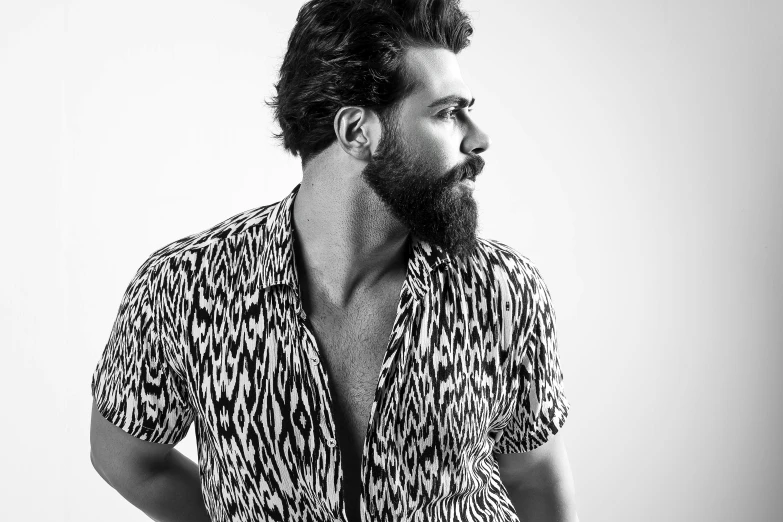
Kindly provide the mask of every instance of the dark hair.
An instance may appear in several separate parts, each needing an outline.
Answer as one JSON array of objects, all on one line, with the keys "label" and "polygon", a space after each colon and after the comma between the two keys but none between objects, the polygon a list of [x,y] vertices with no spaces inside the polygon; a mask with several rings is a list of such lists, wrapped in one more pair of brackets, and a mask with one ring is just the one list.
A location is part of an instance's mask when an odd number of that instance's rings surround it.
[{"label": "dark hair", "polygon": [[275,137],[280,139],[285,149],[302,158],[303,164],[335,141],[334,118],[339,108],[347,106],[360,106],[375,109],[384,124],[388,123],[395,105],[416,88],[404,70],[403,54],[407,48],[418,46],[444,48],[457,54],[468,45],[473,30],[468,17],[460,8],[458,0],[311,0],[300,9],[280,71],[279,81],[275,84],[276,94],[269,103],[281,130]]}]

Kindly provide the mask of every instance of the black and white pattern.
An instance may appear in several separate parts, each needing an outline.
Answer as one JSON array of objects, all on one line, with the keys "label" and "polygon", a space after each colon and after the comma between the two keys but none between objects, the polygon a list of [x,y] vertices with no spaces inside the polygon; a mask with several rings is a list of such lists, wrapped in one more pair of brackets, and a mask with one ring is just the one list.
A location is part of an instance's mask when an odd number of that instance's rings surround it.
[{"label": "black and white pattern", "polygon": [[[290,213],[299,185],[281,202],[240,213],[203,232],[178,240],[153,253],[140,267],[124,294],[111,334],[92,378],[92,392],[102,415],[128,433],[147,441],[173,444],[182,439],[195,419],[202,488],[207,508],[214,521],[343,521],[342,468],[335,432],[328,377],[312,337],[305,329],[293,254]],[[443,250],[411,237],[407,272],[390,341],[379,376],[362,458],[363,477],[362,516],[363,521],[517,521],[492,453],[524,452],[540,446],[563,426],[570,407],[564,395],[555,332],[555,315],[544,279],[528,259],[497,241],[480,239],[478,250],[467,258],[453,258]]]}]

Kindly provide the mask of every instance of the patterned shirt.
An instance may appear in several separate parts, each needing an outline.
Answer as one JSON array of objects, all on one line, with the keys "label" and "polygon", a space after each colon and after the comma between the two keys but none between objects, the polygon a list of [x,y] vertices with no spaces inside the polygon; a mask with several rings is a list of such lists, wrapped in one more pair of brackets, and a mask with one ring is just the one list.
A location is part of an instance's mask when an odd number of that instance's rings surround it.
[{"label": "patterned shirt", "polygon": [[[318,347],[305,322],[294,258],[291,211],[299,185],[282,201],[240,213],[207,230],[178,240],[154,252],[141,266],[125,291],[115,322],[92,379],[92,393],[101,414],[124,431],[145,441],[174,444],[182,440],[195,420],[201,485],[206,507],[214,521],[345,521],[341,458],[337,442],[330,379],[322,365]],[[481,239],[475,253],[458,258],[409,234],[407,270],[371,409],[361,464],[363,487],[360,507],[363,521],[519,521],[500,477],[493,453],[524,452],[538,447],[563,426],[570,406],[564,395],[555,334],[555,316],[544,280],[529,260],[497,241]]]}]

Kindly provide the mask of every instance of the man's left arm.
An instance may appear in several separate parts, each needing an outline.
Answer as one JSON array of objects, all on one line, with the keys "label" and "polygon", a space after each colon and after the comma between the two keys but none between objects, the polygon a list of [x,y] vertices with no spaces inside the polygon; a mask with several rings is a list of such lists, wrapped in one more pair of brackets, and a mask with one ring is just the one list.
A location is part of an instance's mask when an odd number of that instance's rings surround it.
[{"label": "man's left arm", "polygon": [[551,295],[539,270],[529,260],[519,257],[520,276],[510,279],[513,291],[505,302],[514,304],[514,297],[519,298],[516,306],[505,305],[511,313],[503,316],[503,323],[511,325],[509,352],[515,357],[509,359],[507,382],[512,383],[518,380],[519,395],[513,398],[510,416],[501,436],[495,440],[493,453],[498,463],[499,475],[521,522],[578,522],[575,503],[574,483],[562,436],[562,432],[570,407],[563,388],[563,374],[560,366],[556,327],[556,317]]},{"label": "man's left arm", "polygon": [[501,479],[508,492],[511,501],[521,522],[578,522],[576,507],[573,478],[561,432],[552,436],[542,445],[529,451],[518,453],[495,454]]}]

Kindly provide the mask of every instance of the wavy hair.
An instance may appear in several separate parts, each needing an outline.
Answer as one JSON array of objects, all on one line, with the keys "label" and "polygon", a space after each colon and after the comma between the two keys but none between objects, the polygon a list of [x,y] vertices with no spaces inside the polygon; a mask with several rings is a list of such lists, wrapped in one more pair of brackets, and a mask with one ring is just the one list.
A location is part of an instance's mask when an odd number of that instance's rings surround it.
[{"label": "wavy hair", "polygon": [[280,140],[285,150],[302,159],[303,164],[335,142],[334,118],[339,109],[346,106],[369,107],[377,112],[383,124],[387,125],[396,104],[413,91],[416,86],[404,69],[403,55],[406,49],[419,46],[449,49],[456,54],[468,46],[473,30],[468,16],[460,9],[459,0],[311,0],[302,6],[291,34],[275,88],[276,94],[268,103],[281,130],[275,137]]}]

